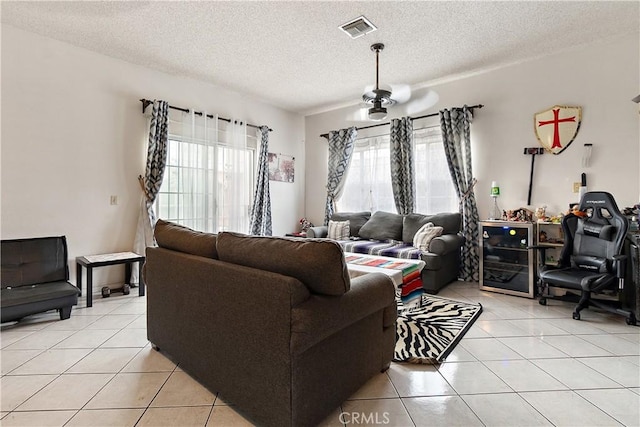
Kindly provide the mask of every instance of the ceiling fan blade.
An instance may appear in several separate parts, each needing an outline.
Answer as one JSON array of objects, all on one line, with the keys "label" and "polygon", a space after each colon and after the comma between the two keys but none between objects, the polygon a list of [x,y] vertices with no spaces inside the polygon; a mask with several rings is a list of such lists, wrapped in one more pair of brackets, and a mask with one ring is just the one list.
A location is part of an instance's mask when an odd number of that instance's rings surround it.
[{"label": "ceiling fan blade", "polygon": [[390,90],[392,94],[391,97],[396,103],[401,104],[407,102],[411,97],[411,87],[407,84],[390,84]]},{"label": "ceiling fan blade", "polygon": [[406,105],[405,110],[407,114],[411,116],[425,111],[438,103],[439,99],[439,95],[434,90],[428,89],[426,93],[419,97],[413,99]]},{"label": "ceiling fan blade", "polygon": [[347,114],[346,119],[349,122],[366,122],[370,121],[368,117],[368,110],[369,106],[365,103],[361,104],[365,105]]},{"label": "ceiling fan blade", "polygon": [[372,92],[375,88],[375,86],[373,85],[368,85],[364,87],[363,93],[365,93]]}]

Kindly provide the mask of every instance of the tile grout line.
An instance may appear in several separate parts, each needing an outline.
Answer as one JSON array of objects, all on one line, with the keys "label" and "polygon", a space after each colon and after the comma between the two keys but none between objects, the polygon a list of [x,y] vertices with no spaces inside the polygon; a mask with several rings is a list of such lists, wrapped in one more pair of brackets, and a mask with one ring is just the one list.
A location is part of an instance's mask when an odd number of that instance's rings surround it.
[{"label": "tile grout line", "polygon": [[[167,383],[171,377],[176,371],[178,368],[178,364],[175,365],[170,373],[151,399],[144,409],[142,413],[134,425],[134,427],[138,425],[144,416],[150,408],[153,402],[157,397],[162,389]],[[211,410],[208,416],[210,416],[213,409],[213,405],[214,405],[217,398],[217,393],[215,398],[211,406]],[[155,352],[156,350],[151,349]]]},{"label": "tile grout line", "polygon": [[[605,388],[599,387],[589,388],[573,389],[569,388],[564,391],[569,391],[580,396],[581,400],[587,401],[589,405],[600,410],[600,412],[605,414],[618,422],[617,418],[607,412],[606,407],[601,408],[578,393],[579,391],[604,390],[629,390],[630,393],[633,393],[640,398],[640,394],[636,391],[640,389],[640,386],[624,386],[606,374],[586,364],[586,362],[581,359],[594,358],[598,359],[600,358],[604,359],[605,358],[614,360],[616,359],[637,367],[637,364],[632,362],[631,360],[625,361],[622,357],[636,357],[639,355],[632,355],[626,356],[614,354],[603,356],[591,356],[587,355],[583,356],[571,356],[561,357],[561,359],[576,360],[584,367],[601,375],[619,386],[614,388]],[[616,334],[626,334],[630,336],[626,337],[618,337],[634,344],[632,331],[620,329],[613,332],[608,332],[604,330],[601,332],[584,332],[580,330],[578,333],[574,333],[567,331],[566,335],[548,335],[551,336],[575,336],[586,343],[605,350],[602,346],[591,342],[581,336],[609,335],[616,336]],[[504,318],[488,319],[486,321],[491,321],[504,322],[510,325],[512,320],[521,320],[538,321],[546,323],[562,330],[563,328],[545,320],[549,319],[554,320],[559,320],[564,319],[561,317],[555,318],[541,318],[535,317],[535,313],[531,313],[527,312],[526,307],[511,304],[506,309],[520,309],[530,315],[532,317],[524,317],[515,319],[509,318]],[[151,404],[158,395],[169,379],[178,369],[178,365],[175,365],[171,371],[157,371],[160,372],[170,372],[168,376],[161,386],[158,389],[153,397],[145,408],[135,408],[138,409],[144,409],[136,422],[138,425],[146,412],[151,408]],[[405,399],[411,398],[424,397],[447,396],[439,395],[415,396],[401,397],[395,384],[387,372],[387,377],[405,410],[414,425],[416,424],[406,405]],[[481,423],[485,424],[471,408],[468,403],[464,400],[464,396],[471,395],[482,395],[487,393],[471,393],[462,395],[456,391],[444,377],[442,377],[445,383],[449,385],[454,392],[454,395],[462,399],[465,403],[466,407],[479,419]],[[111,382],[115,376],[121,373],[125,373],[123,371],[135,357],[136,357],[146,348],[146,344],[137,351],[128,362],[123,365],[119,370],[98,392]],[[555,380],[566,387],[568,386],[551,374],[534,363],[537,360],[545,360],[549,358],[534,358],[532,359],[523,357],[521,360],[525,360],[540,369]],[[89,353],[72,365],[67,370],[79,363],[86,357],[94,352],[97,348],[139,348],[137,347],[100,347],[103,343],[114,337],[112,336],[99,345],[95,346]],[[526,392],[518,392],[514,390],[513,392],[509,392],[491,393],[494,394],[513,394],[518,396],[525,401],[528,405],[533,407],[536,412],[540,413],[545,419],[550,420],[536,408],[529,404],[527,400],[522,397],[521,394]],[[503,382],[505,381],[495,372],[491,370],[487,364],[488,362],[492,362],[492,360],[482,360],[477,358],[472,354],[469,355],[474,358],[474,361],[479,362]],[[127,324],[119,328],[115,335],[125,330],[134,322],[145,314],[139,314],[137,317]],[[216,396],[209,412],[205,425],[210,419],[212,415],[216,400],[218,399],[218,395],[216,392]],[[62,350],[60,349],[54,349],[53,346],[60,344],[58,343],[50,347],[41,351],[28,360],[30,360],[47,351],[52,350]],[[68,423],[95,397],[95,393],[80,410],[76,410],[75,414],[66,422]],[[178,406],[169,406],[165,408],[182,407],[199,407],[210,406],[208,405],[180,405]],[[76,373],[69,373],[66,371],[62,373],[52,375],[50,376],[55,377],[52,381],[54,381],[62,375],[73,375]],[[395,400],[396,397],[392,398],[389,397],[385,398],[355,399],[353,400]],[[492,338],[501,343],[500,339],[507,338],[511,338],[511,336],[505,337],[495,337],[487,333],[489,336],[485,338]],[[541,335],[528,334],[521,337],[524,337],[542,339]],[[31,334],[46,330],[48,327],[33,331],[21,339],[25,338]],[[531,393],[553,391],[558,391],[556,390],[535,390],[525,393]],[[112,312],[119,309],[126,304],[132,303],[130,300],[113,309]],[[19,376],[17,375],[7,375],[25,363],[13,368],[9,373],[1,376]],[[86,325],[82,329],[75,331],[70,337],[64,338],[67,339],[74,335],[81,330],[85,329],[90,325]],[[466,337],[465,341],[483,339],[480,337],[474,338]],[[457,361],[444,362],[448,364],[453,363],[463,363],[468,361]],[[522,354],[503,343],[517,354],[522,357]],[[49,382],[33,394],[36,394],[49,384],[52,382]],[[14,411],[7,411],[2,418],[6,418],[7,415]],[[607,329],[616,329],[615,325],[610,325]],[[118,314],[113,314],[113,316],[121,315],[125,315],[128,313],[122,313]],[[547,343],[561,352],[563,351],[551,344]],[[21,406],[24,402],[34,396],[32,395],[20,404]],[[32,412],[43,412],[46,410],[38,410],[36,411],[29,411]],[[468,297],[464,297],[464,299],[474,298],[472,295]],[[112,314],[103,314],[100,318],[104,317]],[[441,377],[442,375],[437,367],[436,370]],[[514,389],[508,384],[506,384],[509,389]],[[337,409],[342,410],[342,403]],[[496,301],[502,302],[500,298],[496,298]],[[595,326],[588,325],[596,329],[600,329]],[[40,374],[31,374],[35,376]],[[24,412],[22,411],[15,411],[16,412]],[[526,330],[523,332],[526,334]],[[33,349],[37,350],[41,349]]]},{"label": "tile grout line", "polygon": [[[37,410],[21,411],[17,409],[49,385],[64,375],[79,375],[83,373],[73,373],[67,372],[74,366],[75,366],[91,354],[92,354],[104,343],[123,330],[135,320],[134,319],[121,328],[109,338],[97,346],[92,347],[92,350],[61,373],[55,374],[55,378],[48,382],[16,406],[12,411],[8,411],[3,418],[7,417],[11,412],[45,412],[51,410]],[[73,330],[72,334],[46,348],[29,360],[30,360],[48,351],[62,351],[67,349],[54,349],[54,347],[77,333],[81,331],[91,330],[87,327],[110,314],[106,313],[99,317],[89,324],[77,330]],[[66,424],[72,419],[108,384],[115,378],[117,374],[121,372],[146,346],[145,344],[117,373],[114,373],[110,380],[101,387],[80,409],[60,410],[53,410],[56,411],[75,411],[74,415],[64,424]],[[40,329],[36,330],[15,342],[17,342],[35,333],[42,332],[51,332],[46,329],[58,323],[52,323],[52,324]],[[50,375],[48,374],[28,374],[24,376],[33,375]],[[12,372],[20,367],[19,366],[10,371]],[[125,303],[119,303],[120,307]],[[53,329],[50,331],[58,331],[57,329]],[[20,366],[21,366],[28,362],[23,362]],[[12,375],[16,377],[20,375]],[[8,375],[1,375],[4,377]],[[114,310],[118,308],[117,306]]]}]

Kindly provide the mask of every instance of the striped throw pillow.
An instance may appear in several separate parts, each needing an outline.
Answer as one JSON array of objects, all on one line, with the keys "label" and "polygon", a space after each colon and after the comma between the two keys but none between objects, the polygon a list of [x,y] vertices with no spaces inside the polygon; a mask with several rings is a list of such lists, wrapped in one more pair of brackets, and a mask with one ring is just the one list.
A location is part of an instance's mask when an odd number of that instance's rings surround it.
[{"label": "striped throw pillow", "polygon": [[429,246],[432,239],[438,236],[442,235],[443,227],[435,226],[430,222],[423,225],[416,233],[413,240],[413,246],[425,252],[429,252]]},{"label": "striped throw pillow", "polygon": [[350,236],[350,220],[342,221],[334,221],[330,220],[328,226],[328,233],[327,237],[330,239],[339,240],[348,240]]}]

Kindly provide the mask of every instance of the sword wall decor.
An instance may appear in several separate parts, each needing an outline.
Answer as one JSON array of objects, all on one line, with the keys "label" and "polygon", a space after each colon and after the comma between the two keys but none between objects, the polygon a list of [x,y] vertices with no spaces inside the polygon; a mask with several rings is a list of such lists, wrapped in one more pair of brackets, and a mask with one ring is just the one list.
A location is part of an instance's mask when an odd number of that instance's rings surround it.
[{"label": "sword wall decor", "polygon": [[527,205],[531,205],[532,188],[535,157],[537,155],[541,155],[545,152],[543,148],[535,147],[530,148],[524,148],[524,155],[531,155],[531,162],[530,179],[529,183],[528,192]]}]

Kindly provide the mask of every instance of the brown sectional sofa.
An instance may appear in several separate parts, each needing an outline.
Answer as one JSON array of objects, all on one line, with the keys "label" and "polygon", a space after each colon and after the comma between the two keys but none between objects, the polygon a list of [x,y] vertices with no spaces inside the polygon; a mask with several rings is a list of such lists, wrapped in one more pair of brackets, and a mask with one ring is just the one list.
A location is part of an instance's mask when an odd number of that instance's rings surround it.
[{"label": "brown sectional sofa", "polygon": [[220,393],[221,397],[258,426],[310,426],[318,424],[374,375],[388,368],[394,352],[396,308],[393,283],[384,275],[374,273],[349,280],[342,250],[338,244],[324,239],[292,239],[248,236],[232,233],[209,234],[197,232],[160,220],[156,226],[155,235],[159,248],[148,248],[144,274],[148,288],[147,303],[147,329],[150,342],[211,391]]}]

